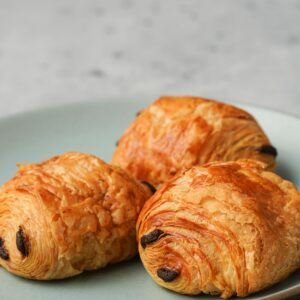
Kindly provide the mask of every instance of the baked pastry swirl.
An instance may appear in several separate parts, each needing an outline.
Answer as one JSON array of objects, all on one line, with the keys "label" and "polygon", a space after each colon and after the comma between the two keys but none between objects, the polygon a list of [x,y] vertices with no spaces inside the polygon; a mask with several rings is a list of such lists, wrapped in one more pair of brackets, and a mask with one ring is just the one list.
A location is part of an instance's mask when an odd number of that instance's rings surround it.
[{"label": "baked pastry swirl", "polygon": [[243,297],[279,282],[300,267],[300,194],[292,183],[284,180],[276,174],[266,171],[264,163],[252,160],[239,160],[235,162],[217,162],[191,168],[167,181],[145,204],[140,214],[137,224],[140,257],[146,269],[157,284],[177,292],[192,295],[202,293],[217,295],[226,298],[236,295]]},{"label": "baked pastry swirl", "polygon": [[135,226],[138,215],[145,201],[152,194],[148,187],[136,181],[119,168],[111,166],[94,156],[82,153],[71,152],[54,157],[39,164],[20,165],[17,174],[0,189],[0,264],[9,271],[16,274],[27,278],[44,280],[64,278],[78,274],[86,270],[91,270],[103,267],[109,263],[114,263],[131,258],[137,253]]},{"label": "baked pastry swirl", "polygon": [[250,158],[265,162],[270,170],[275,167],[275,157],[277,152],[257,122],[249,113],[230,105],[211,100],[194,97],[161,97],[151,105],[139,114],[122,136],[114,153],[112,163],[119,166],[138,179],[148,181],[157,186],[162,183],[182,169],[213,161],[231,161],[243,158]]}]

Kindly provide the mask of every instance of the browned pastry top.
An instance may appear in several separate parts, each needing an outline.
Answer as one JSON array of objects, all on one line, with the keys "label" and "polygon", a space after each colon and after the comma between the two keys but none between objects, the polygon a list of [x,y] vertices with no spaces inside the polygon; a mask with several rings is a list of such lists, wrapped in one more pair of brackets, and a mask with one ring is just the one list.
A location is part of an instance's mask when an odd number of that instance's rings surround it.
[{"label": "browned pastry top", "polygon": [[80,273],[85,270],[97,269],[108,264],[128,259],[135,255],[137,251],[135,239],[135,226],[138,215],[146,199],[152,194],[148,188],[135,180],[118,167],[111,166],[95,156],[83,153],[70,152],[52,158],[38,164],[31,164],[19,165],[19,170],[14,178],[7,182],[0,190],[0,264],[10,271],[22,276],[37,279],[56,279],[72,276]]},{"label": "browned pastry top", "polygon": [[274,173],[266,171],[264,163],[252,160],[239,160],[235,162],[216,162],[194,167],[177,175],[165,183],[145,204],[140,214],[137,225],[140,256],[146,269],[157,283],[169,289],[186,294],[197,294],[202,293],[217,294],[227,298],[233,295],[244,296],[270,286],[283,279],[300,267],[300,194],[292,183],[284,180]]},{"label": "browned pastry top", "polygon": [[113,156],[113,164],[118,165],[140,180],[146,180],[158,186],[181,169],[208,162],[221,160],[226,161],[242,158],[258,159],[267,163],[269,169],[273,169],[275,165],[276,148],[272,147],[269,140],[254,118],[249,113],[230,105],[211,100],[195,97],[164,97],[160,98],[138,115],[119,141],[118,146]]}]

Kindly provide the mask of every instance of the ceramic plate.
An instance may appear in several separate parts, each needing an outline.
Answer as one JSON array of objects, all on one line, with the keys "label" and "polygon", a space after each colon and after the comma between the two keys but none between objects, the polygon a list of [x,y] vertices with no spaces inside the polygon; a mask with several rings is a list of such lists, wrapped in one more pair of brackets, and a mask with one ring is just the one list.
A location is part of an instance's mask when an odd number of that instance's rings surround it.
[{"label": "ceramic plate", "polygon": [[[0,120],[0,185],[8,180],[16,171],[16,162],[38,162],[51,156],[68,151],[82,151],[97,155],[109,162],[116,142],[137,112],[151,103],[151,101],[117,101],[88,102],[36,111],[18,115]],[[135,259],[131,261],[110,266],[102,270],[92,272],[88,272],[73,278],[59,281],[45,282],[32,281],[20,278],[8,273],[4,269],[0,269],[0,298],[7,300],[17,299],[28,300],[80,299],[115,300],[121,299],[166,300],[178,300],[191,299],[191,297],[176,294],[157,286],[147,274],[139,260]],[[238,105],[253,114],[258,120],[279,152],[278,161],[278,173],[285,178],[293,181],[300,189],[300,141],[299,137],[300,127],[300,119],[272,111],[242,105]],[[246,299],[285,299],[300,292],[300,270],[283,282],[260,293],[251,296]],[[219,299],[203,295],[198,295],[196,299]]]}]

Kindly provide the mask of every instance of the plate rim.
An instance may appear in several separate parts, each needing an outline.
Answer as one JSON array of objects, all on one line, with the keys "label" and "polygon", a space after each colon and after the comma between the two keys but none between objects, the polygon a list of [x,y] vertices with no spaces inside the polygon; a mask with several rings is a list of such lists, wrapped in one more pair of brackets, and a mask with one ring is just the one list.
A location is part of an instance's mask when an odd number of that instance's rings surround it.
[{"label": "plate rim", "polygon": [[[133,96],[128,95],[124,97],[118,96],[106,97],[102,97],[90,99],[71,102],[58,103],[49,105],[42,107],[38,107],[5,115],[0,117],[0,121],[3,122],[16,118],[27,117],[33,114],[40,113],[44,113],[48,111],[53,111],[61,109],[69,109],[73,107],[78,107],[87,105],[104,104],[111,103],[118,104],[125,104],[126,102],[137,103],[141,103],[145,100],[151,99],[149,95],[145,97]],[[205,99],[214,100],[225,104],[232,105],[236,106],[238,108],[245,109],[243,107],[262,110],[266,112],[270,112],[279,115],[287,117],[300,121],[300,115],[295,115],[291,113],[285,112],[280,111],[279,109],[266,107],[267,106],[245,103],[234,100],[227,100],[217,99],[201,96],[183,95],[179,95],[179,97],[197,97]],[[153,100],[149,102],[149,106],[161,96],[156,97],[151,97]],[[176,96],[170,94],[169,96]]]},{"label": "plate rim", "polygon": [[[149,94],[148,97],[141,97],[137,95],[135,96],[127,96],[123,97],[119,96],[107,97],[100,97],[96,99],[90,99],[83,101],[68,102],[62,103],[57,103],[53,105],[48,105],[44,107],[38,107],[27,110],[14,113],[6,115],[0,117],[0,127],[7,121],[12,121],[20,119],[25,118],[41,113],[54,112],[58,110],[69,110],[73,108],[79,108],[85,106],[95,105],[116,104],[126,105],[126,103],[142,104],[146,102],[149,102],[148,106],[155,101],[158,97],[152,97]],[[266,113],[271,113],[275,114],[279,117],[288,117],[292,119],[300,122],[300,116],[294,115],[290,113],[280,111],[276,109],[267,107],[260,105],[244,103],[237,101],[231,101],[225,100],[215,100],[223,103],[235,106],[242,109],[257,109],[262,111]],[[260,297],[259,299],[266,300],[286,299],[286,297],[291,297],[300,294],[300,282],[295,285],[287,288],[286,289],[277,291],[265,296]],[[252,296],[256,297],[256,293],[248,296]],[[206,97],[202,97],[206,99],[211,99]],[[150,99],[155,99],[151,101]]]}]

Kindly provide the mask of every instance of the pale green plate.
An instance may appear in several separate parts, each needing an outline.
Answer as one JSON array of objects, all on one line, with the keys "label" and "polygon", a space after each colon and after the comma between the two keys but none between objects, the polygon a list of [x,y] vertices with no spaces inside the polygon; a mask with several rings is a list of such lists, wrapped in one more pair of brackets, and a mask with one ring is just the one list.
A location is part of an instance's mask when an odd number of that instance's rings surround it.
[{"label": "pale green plate", "polygon": [[[131,120],[135,117],[135,113],[148,105],[151,101],[115,101],[90,102],[31,112],[0,120],[0,185],[9,179],[16,171],[16,162],[38,162],[51,156],[68,151],[82,151],[98,155],[109,162],[116,142]],[[44,300],[61,299],[68,300],[89,299],[117,300],[122,299],[132,300],[136,299],[147,300],[170,300],[191,299],[191,297],[179,295],[158,287],[147,274],[139,260],[135,260],[111,266],[99,271],[85,273],[74,278],[59,281],[45,282],[32,281],[13,276],[1,268],[0,273],[0,299]],[[279,151],[278,162],[278,172],[284,177],[294,182],[300,188],[300,138],[300,120],[294,117],[263,109],[239,105],[254,115],[263,127],[273,143]],[[298,271],[283,282],[258,294],[253,295],[246,299],[285,299],[300,292],[300,272]],[[192,298],[207,299],[215,299],[217,298],[200,295]]]}]

